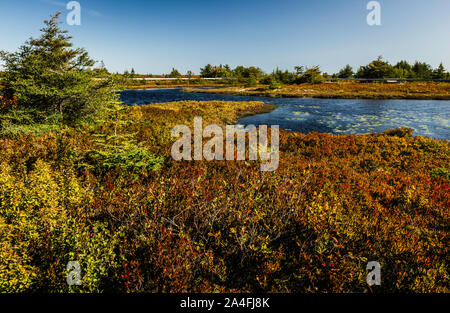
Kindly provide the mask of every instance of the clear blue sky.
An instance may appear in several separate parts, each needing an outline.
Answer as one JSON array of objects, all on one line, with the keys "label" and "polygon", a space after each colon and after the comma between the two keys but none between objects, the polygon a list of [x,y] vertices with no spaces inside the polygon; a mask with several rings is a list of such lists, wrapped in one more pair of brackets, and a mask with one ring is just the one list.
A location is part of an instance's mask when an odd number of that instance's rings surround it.
[{"label": "clear blue sky", "polygon": [[[114,72],[134,68],[139,73],[167,73],[174,67],[185,73],[188,69],[197,73],[204,64],[256,65],[268,72],[277,67],[292,70],[295,65],[320,65],[322,70],[332,73],[349,63],[354,68],[382,55],[392,63],[405,59],[411,62],[418,60],[425,61],[435,67],[442,61],[448,70],[450,66],[450,0],[380,0],[382,8],[382,26],[368,26],[366,22],[368,0],[188,0],[97,0],[79,0],[82,7],[82,26],[64,26],[73,34],[75,44],[86,48],[94,59],[103,60],[108,68]],[[13,51],[29,37],[38,35],[44,19],[58,10],[63,12],[64,20],[69,11],[65,9],[66,0],[0,0],[0,49]]]}]

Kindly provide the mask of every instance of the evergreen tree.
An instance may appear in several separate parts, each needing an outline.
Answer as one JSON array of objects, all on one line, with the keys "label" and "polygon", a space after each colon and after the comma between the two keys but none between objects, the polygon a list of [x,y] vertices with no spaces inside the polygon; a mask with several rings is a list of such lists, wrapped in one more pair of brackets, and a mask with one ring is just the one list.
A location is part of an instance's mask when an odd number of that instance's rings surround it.
[{"label": "evergreen tree", "polygon": [[[296,78],[296,74],[292,73],[287,70],[284,71],[280,69],[277,66],[277,69],[273,71],[271,75],[269,75],[275,79],[275,80],[284,84],[290,84],[294,83]],[[269,81],[268,80],[269,84],[271,83],[270,79]]]},{"label": "evergreen tree", "polygon": [[17,98],[18,109],[26,111],[34,122],[48,122],[52,120],[67,123],[74,122],[81,118],[91,117],[93,113],[97,113],[109,103],[115,102],[117,98],[111,79],[99,80],[94,80],[95,72],[90,69],[95,63],[84,49],[80,48],[74,49],[67,31],[59,29],[59,20],[60,12],[45,21],[45,27],[41,29],[42,34],[38,39],[30,38],[17,52],[11,53],[0,51],[0,57],[4,63],[5,70],[4,89],[5,97],[9,99]]},{"label": "evergreen tree", "polygon": [[414,74],[414,78],[421,79],[429,79],[433,78],[433,70],[431,66],[432,65],[426,64],[428,63],[416,61],[412,68],[412,70]]},{"label": "evergreen tree", "polygon": [[354,73],[352,67],[350,65],[346,65],[338,74],[338,77],[341,78],[350,78],[354,76]]},{"label": "evergreen tree", "polygon": [[379,57],[366,66],[361,66],[356,75],[357,78],[371,78],[375,79],[392,78],[395,76],[394,69],[387,61],[384,61],[382,56]]},{"label": "evergreen tree", "polygon": [[211,78],[212,76],[212,66],[211,64],[207,64],[205,67],[200,69],[200,73],[201,77],[206,78]]},{"label": "evergreen tree", "polygon": [[445,79],[447,78],[447,74],[442,62],[441,62],[438,68],[435,69],[433,73],[433,78],[436,79]]},{"label": "evergreen tree", "polygon": [[248,87],[252,87],[257,86],[258,82],[255,76],[253,75],[251,75],[248,79],[246,85]]},{"label": "evergreen tree", "polygon": [[397,78],[413,78],[414,76],[413,72],[412,71],[412,67],[407,61],[403,60],[401,61],[400,61],[393,67],[394,73],[394,77]]},{"label": "evergreen tree", "polygon": [[[297,78],[296,82],[299,83],[305,83],[316,84],[323,83],[325,80],[320,70],[320,66],[314,66],[310,68],[308,68]],[[303,71],[303,67],[299,68]],[[299,72],[298,68],[297,72]]]},{"label": "evergreen tree", "polygon": [[173,68],[172,69],[172,70],[170,74],[168,75],[167,76],[167,77],[172,78],[178,78],[182,76],[180,72],[177,69]]},{"label": "evergreen tree", "polygon": [[123,105],[114,104],[108,107],[100,120],[98,121],[101,126],[101,133],[93,134],[96,138],[95,143],[95,148],[87,152],[83,166],[99,173],[96,174],[104,174],[113,169],[121,169],[127,171],[137,171],[142,173],[142,170],[158,170],[165,159],[162,157],[158,157],[151,153],[142,144],[135,139],[136,133],[130,132],[129,129],[132,125],[134,121],[129,118],[130,108]]},{"label": "evergreen tree", "polygon": [[401,61],[400,61],[393,67],[395,68],[404,70],[410,72],[412,69],[412,67],[407,61],[403,60]]}]

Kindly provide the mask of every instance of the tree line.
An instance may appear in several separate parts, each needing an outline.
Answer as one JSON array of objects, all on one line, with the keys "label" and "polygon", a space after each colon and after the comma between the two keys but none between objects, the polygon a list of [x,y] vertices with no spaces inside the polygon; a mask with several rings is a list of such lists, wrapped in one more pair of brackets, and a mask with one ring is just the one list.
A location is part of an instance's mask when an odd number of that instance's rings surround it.
[{"label": "tree line", "polygon": [[[442,61],[436,69],[426,62],[416,61],[411,64],[408,61],[402,60],[393,65],[379,56],[378,58],[370,62],[366,65],[361,66],[356,71],[348,64],[341,69],[336,73],[331,74],[321,71],[320,66],[304,67],[306,66],[295,66],[293,71],[276,69],[269,73],[264,72],[261,68],[253,66],[248,67],[240,65],[233,68],[227,64],[214,65],[208,64],[200,69],[200,78],[222,78],[231,84],[238,83],[243,83],[249,86],[260,84],[274,85],[283,84],[321,83],[328,79],[349,79],[353,78],[358,79],[407,79],[430,80],[450,80],[450,74],[445,68]],[[175,68],[172,68],[171,73],[161,75],[167,78],[191,78],[198,77],[190,70],[183,74]],[[137,74],[133,67],[131,71],[125,70],[123,74],[115,73],[120,77],[131,79],[146,77],[152,77],[155,75],[149,74]],[[98,77],[103,77],[110,74],[102,61],[100,66],[91,70]]]},{"label": "tree line", "polygon": [[450,75],[446,70],[442,63],[434,70],[431,65],[424,62],[416,61],[413,65],[403,60],[393,66],[381,56],[366,65],[362,66],[355,72],[351,66],[347,65],[336,73],[330,74],[321,72],[319,66],[310,67],[296,66],[293,72],[276,69],[270,74],[266,74],[260,68],[239,66],[232,70],[229,65],[212,66],[210,63],[201,69],[201,77],[242,78],[249,78],[253,76],[259,79],[269,76],[273,77],[284,83],[292,83],[305,81],[315,81],[320,82],[319,76],[326,78],[372,78],[377,79],[394,78],[417,79],[450,79]]},{"label": "tree line", "polygon": [[[441,63],[435,70],[429,63],[417,61],[411,64],[404,60],[398,62],[393,66],[381,56],[366,65],[361,66],[356,71],[349,65],[347,65],[334,74],[330,74],[321,71],[319,66],[306,67],[304,66],[295,66],[293,71],[276,69],[267,75],[261,68],[253,66],[247,67],[240,65],[233,69],[228,64],[224,65],[214,65],[208,64],[200,69],[200,77],[205,78],[222,78],[227,80],[231,83],[235,82],[246,83],[249,85],[255,85],[258,83],[275,85],[278,84],[322,83],[325,79],[334,78],[380,79],[396,78],[397,79],[430,79],[443,80],[450,79],[450,73],[446,71],[445,66]],[[183,76],[177,69],[173,68],[171,73],[165,76],[174,78]],[[190,70],[186,76],[193,76]]]},{"label": "tree line", "polygon": [[434,79],[441,80],[450,79],[450,75],[441,62],[437,68],[433,69],[431,65],[424,62],[416,61],[413,65],[404,60],[398,62],[394,65],[392,65],[387,61],[383,60],[382,55],[375,60],[364,66],[361,66],[355,73],[351,66],[347,65],[337,73],[332,75],[332,78],[369,78],[380,79],[389,78],[412,79]]}]

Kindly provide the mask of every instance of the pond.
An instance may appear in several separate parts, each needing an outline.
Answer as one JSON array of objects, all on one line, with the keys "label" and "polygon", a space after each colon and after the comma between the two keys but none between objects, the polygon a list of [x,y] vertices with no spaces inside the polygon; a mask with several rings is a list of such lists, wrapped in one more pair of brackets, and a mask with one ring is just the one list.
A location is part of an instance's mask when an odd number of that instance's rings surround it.
[{"label": "pond", "polygon": [[146,90],[125,90],[120,93],[120,99],[125,104],[131,105],[135,104],[140,105],[155,103],[189,100],[204,101],[218,100],[233,101],[259,101],[278,106],[272,112],[245,117],[239,120],[238,124],[247,125],[251,124],[256,125],[266,124],[271,125],[277,125],[288,131],[297,131],[305,133],[313,131],[337,134],[362,134],[376,132],[382,132],[389,128],[408,127],[414,129],[414,135],[450,140],[450,101],[436,100],[377,100],[343,99],[288,98],[276,98],[245,96],[193,93],[186,93],[179,89],[148,89]]}]

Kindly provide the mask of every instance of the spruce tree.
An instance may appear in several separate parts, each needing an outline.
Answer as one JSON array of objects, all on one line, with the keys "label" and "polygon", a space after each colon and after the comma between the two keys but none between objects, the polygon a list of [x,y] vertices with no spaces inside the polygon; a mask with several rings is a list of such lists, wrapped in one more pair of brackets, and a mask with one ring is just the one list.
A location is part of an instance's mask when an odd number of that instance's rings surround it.
[{"label": "spruce tree", "polygon": [[445,68],[443,65],[443,63],[441,62],[438,68],[435,69],[433,73],[433,78],[436,79],[446,79],[447,75]]},{"label": "spruce tree", "polygon": [[10,99],[17,98],[17,109],[30,113],[34,123],[48,123],[52,121],[69,124],[84,118],[92,117],[93,113],[97,113],[111,103],[117,100],[115,89],[110,79],[94,79],[95,73],[91,68],[95,63],[89,56],[87,51],[82,48],[74,48],[67,31],[60,28],[58,20],[60,16],[59,12],[44,22],[46,26],[41,29],[42,34],[38,39],[31,38],[14,53],[0,51],[0,58],[4,61],[5,72],[4,83],[5,87],[4,92],[6,98]]}]

